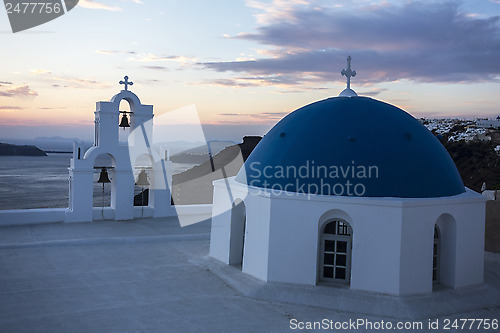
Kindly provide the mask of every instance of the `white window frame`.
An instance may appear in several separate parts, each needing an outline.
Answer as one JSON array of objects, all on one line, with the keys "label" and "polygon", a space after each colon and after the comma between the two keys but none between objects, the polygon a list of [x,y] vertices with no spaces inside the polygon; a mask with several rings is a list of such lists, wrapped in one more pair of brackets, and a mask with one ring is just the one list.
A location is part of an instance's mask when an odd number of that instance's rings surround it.
[{"label": "white window frame", "polygon": [[[352,248],[352,228],[345,220],[339,219],[330,219],[324,223],[320,230],[319,262],[319,275],[318,280],[323,283],[344,284],[350,284],[351,272]],[[337,247],[338,241],[346,242],[346,262],[345,266],[341,265],[337,265],[337,255],[345,254],[342,252],[338,252]],[[325,234],[324,232],[327,225],[334,222],[335,222],[335,234]],[[332,265],[324,263],[324,259],[325,253],[334,255],[334,264]],[[349,234],[347,235],[338,235],[339,227],[338,223],[341,223],[346,226]],[[333,271],[333,278],[324,277],[324,266],[332,267]],[[343,279],[336,278],[336,268],[345,268],[345,278]],[[334,250],[326,252],[325,247],[325,241],[335,241]]]}]

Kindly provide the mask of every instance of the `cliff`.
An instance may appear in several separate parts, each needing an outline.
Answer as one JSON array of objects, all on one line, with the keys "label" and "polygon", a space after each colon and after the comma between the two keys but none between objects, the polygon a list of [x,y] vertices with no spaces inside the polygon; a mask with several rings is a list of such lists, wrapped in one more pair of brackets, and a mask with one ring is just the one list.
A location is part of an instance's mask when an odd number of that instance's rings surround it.
[{"label": "cliff", "polygon": [[213,157],[213,162],[215,171],[212,170],[212,165],[209,159],[204,162],[200,165],[194,167],[182,173],[173,176],[173,186],[177,185],[200,178],[207,175],[212,174],[215,178],[210,177],[209,185],[211,188],[211,181],[222,178],[215,175],[219,169],[226,168],[233,161],[237,168],[230,168],[227,172],[226,177],[230,177],[235,176],[256,145],[260,142],[261,137],[253,136],[245,136],[240,144],[227,147]]},{"label": "cliff", "polygon": [[461,141],[457,142],[445,142],[444,145],[447,150],[454,161],[461,176],[465,186],[480,193],[483,182],[487,184],[487,189],[496,190],[500,190],[500,157],[495,151],[496,144],[489,142],[468,142]]},{"label": "cliff", "polygon": [[[217,179],[235,176],[249,155],[262,138],[254,136],[246,136],[240,144],[227,147],[212,157],[215,171],[213,171],[211,161],[205,155],[205,161],[200,165],[194,167],[180,174],[173,175],[172,184],[172,203],[177,205],[194,204],[206,204],[212,202],[213,190],[212,182]],[[134,206],[140,206],[142,201],[141,193],[134,196]],[[144,190],[144,201],[148,202],[148,190]]]},{"label": "cliff", "polygon": [[45,152],[37,147],[32,145],[16,145],[4,143],[0,143],[0,156],[48,156]]}]

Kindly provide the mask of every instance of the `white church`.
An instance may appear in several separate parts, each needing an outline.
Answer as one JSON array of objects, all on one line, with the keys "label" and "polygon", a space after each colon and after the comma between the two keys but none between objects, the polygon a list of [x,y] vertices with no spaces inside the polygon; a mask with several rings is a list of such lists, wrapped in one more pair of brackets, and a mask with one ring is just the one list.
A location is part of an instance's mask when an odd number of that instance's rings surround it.
[{"label": "white church", "polygon": [[341,71],[347,78],[347,87],[339,96],[312,103],[289,114],[270,130],[251,154],[236,177],[215,181],[210,248],[210,256],[224,263],[241,267],[242,272],[264,281],[311,285],[323,285],[395,295],[429,294],[438,285],[457,288],[483,283],[485,215],[485,197],[465,187],[454,163],[442,144],[418,121],[406,112],[394,106],[371,98],[358,96],[350,87],[350,79],[357,74],[351,70],[349,56],[347,70]]},{"label": "white church", "polygon": [[[226,264],[241,267],[241,271],[263,281],[337,287],[395,295],[427,294],[437,287],[459,288],[483,283],[484,266],[485,197],[465,187],[451,158],[439,141],[416,119],[397,107],[371,98],[359,96],[350,88],[350,79],[357,75],[349,66],[341,73],[347,77],[347,88],[338,96],[307,105],[289,114],[269,131],[250,155],[236,177],[214,181],[213,207],[206,205],[178,207],[171,205],[171,163],[165,146],[153,144],[153,105],[144,105],[128,87],[133,84],[125,76],[122,90],[109,100],[96,103],[94,145],[86,151],[76,142],[69,170],[69,207],[64,209],[5,211],[0,219],[12,223],[80,222],[106,220],[130,220],[141,217],[181,216],[183,208],[190,220],[181,226],[205,220],[205,208],[212,209],[210,256]],[[95,206],[93,186],[96,182],[111,190],[110,206]],[[150,198],[140,207],[134,206],[135,187],[148,188]],[[109,165],[98,161],[101,156],[108,157]],[[120,110],[121,101],[128,104],[128,110]],[[119,139],[123,132],[124,142]]]}]

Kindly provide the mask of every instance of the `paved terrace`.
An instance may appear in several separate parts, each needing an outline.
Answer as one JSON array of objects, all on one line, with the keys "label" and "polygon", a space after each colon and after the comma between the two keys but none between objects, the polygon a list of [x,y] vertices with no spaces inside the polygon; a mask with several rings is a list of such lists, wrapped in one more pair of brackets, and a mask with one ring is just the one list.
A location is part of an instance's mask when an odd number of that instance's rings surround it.
[{"label": "paved terrace", "polygon": [[[424,329],[417,332],[437,332],[427,329],[426,314],[436,311],[442,323],[445,318],[500,318],[500,261],[496,255],[487,255],[485,285],[463,291],[443,290],[423,297],[401,298],[357,292],[348,289],[323,287],[308,287],[263,283],[243,274],[234,267],[222,265],[208,258],[210,222],[206,221],[182,229],[175,218],[138,220],[131,222],[109,222],[66,224],[51,224],[0,227],[0,332],[277,332],[290,332],[290,319],[301,321],[320,321],[325,318],[339,322],[362,319],[374,322],[389,321],[395,324],[399,321],[423,320]],[[358,332],[371,331],[361,327],[357,330],[344,330],[344,332]],[[489,332],[493,330],[466,330],[460,332],[480,331]]]}]

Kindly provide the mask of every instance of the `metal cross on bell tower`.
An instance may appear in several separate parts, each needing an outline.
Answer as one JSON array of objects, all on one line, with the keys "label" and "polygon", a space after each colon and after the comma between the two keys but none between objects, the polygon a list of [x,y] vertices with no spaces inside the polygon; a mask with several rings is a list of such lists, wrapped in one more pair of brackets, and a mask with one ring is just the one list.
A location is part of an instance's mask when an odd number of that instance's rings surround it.
[{"label": "metal cross on bell tower", "polygon": [[119,84],[123,84],[125,87],[125,91],[129,90],[128,89],[129,84],[131,87],[133,84],[133,82],[132,81],[128,81],[129,77],[127,76],[125,76],[124,79],[124,81],[119,81]]}]

